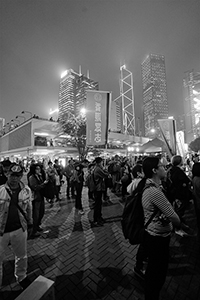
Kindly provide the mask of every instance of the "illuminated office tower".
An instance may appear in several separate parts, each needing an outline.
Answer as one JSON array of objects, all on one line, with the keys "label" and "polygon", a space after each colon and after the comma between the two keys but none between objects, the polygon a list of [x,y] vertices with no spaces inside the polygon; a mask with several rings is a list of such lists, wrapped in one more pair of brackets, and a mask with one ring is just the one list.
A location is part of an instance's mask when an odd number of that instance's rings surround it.
[{"label": "illuminated office tower", "polygon": [[79,74],[74,71],[75,70],[70,69],[62,73],[60,82],[59,91],[59,98],[58,102],[59,112],[59,119],[62,120],[63,116],[67,113],[77,116],[80,114],[80,110],[85,106],[86,98],[86,91],[89,90],[99,90],[98,83],[93,80],[92,81],[89,77],[89,73],[87,77],[80,72]]},{"label": "illuminated office tower", "polygon": [[158,124],[157,119],[163,119],[168,118],[168,112],[167,89],[166,78],[165,61],[165,57],[162,55],[149,54],[142,64],[142,75],[143,97],[143,103],[144,125],[144,132],[145,136],[149,136],[152,129],[157,129],[159,133],[159,128]]},{"label": "illuminated office tower", "polygon": [[184,97],[185,123],[185,134],[186,142],[189,143],[196,138],[200,136],[200,72],[189,71],[188,73],[187,71],[183,81],[184,93]]}]

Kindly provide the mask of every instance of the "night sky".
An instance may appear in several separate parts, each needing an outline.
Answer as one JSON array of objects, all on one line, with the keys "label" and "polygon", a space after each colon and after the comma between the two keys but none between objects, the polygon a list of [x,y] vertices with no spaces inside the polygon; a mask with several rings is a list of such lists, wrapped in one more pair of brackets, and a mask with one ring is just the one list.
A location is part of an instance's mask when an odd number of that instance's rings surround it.
[{"label": "night sky", "polygon": [[140,117],[142,108],[142,92],[141,63],[149,53],[165,55],[169,109],[169,114],[175,116],[183,114],[183,94],[182,81],[185,76],[184,72],[189,70],[200,71],[200,0],[80,0],[0,0],[0,117],[4,117],[7,122],[19,115],[22,110],[30,111],[42,117],[48,117],[49,109],[57,107],[60,75],[65,70],[71,68],[78,72],[80,64],[85,75],[89,69],[91,79],[98,81],[100,90],[112,91],[113,99],[119,96],[119,66],[125,63],[127,67],[133,74],[136,113],[136,117]]}]

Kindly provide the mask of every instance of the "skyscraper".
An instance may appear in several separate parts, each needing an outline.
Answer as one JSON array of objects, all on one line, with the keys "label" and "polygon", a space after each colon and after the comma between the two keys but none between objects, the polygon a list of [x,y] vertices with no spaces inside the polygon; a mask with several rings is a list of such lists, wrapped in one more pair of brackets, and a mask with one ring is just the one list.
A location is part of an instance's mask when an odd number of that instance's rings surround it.
[{"label": "skyscraper", "polygon": [[183,79],[184,94],[184,98],[185,124],[185,138],[187,143],[189,143],[196,138],[200,136],[200,72],[188,71],[185,76],[184,81]]},{"label": "skyscraper", "polygon": [[61,77],[59,89],[59,98],[58,102],[59,112],[59,119],[61,120],[66,113],[71,113],[77,117],[80,113],[81,108],[85,106],[86,98],[86,90],[97,90],[99,89],[98,82],[94,82],[96,81],[90,79],[89,76],[84,76],[86,75],[76,73],[74,70],[71,69],[66,71],[61,75]]},{"label": "skyscraper", "polygon": [[159,130],[157,119],[161,119],[168,118],[168,112],[167,89],[166,77],[165,62],[165,57],[162,55],[149,54],[142,64],[142,74],[143,96],[143,103],[144,125],[144,132],[145,136],[149,135],[152,129],[156,129]]}]

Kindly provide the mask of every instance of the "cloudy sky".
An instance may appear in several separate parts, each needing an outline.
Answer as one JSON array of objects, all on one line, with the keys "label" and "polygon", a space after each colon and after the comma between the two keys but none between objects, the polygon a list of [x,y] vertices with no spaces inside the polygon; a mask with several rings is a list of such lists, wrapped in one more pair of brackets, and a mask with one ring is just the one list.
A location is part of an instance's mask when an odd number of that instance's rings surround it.
[{"label": "cloudy sky", "polygon": [[186,72],[191,70],[200,71],[200,0],[194,0],[46,0],[0,0],[0,117],[5,117],[7,122],[19,115],[22,110],[30,111],[42,117],[48,117],[49,109],[58,107],[58,95],[60,75],[65,70],[71,68],[78,72],[80,64],[85,75],[89,69],[90,77],[99,83],[100,90],[112,91],[113,99],[119,96],[119,66],[125,63],[127,67],[133,74],[136,115],[140,117],[142,109],[141,63],[149,53],[161,54],[165,56],[169,113],[175,116],[183,114],[183,94],[182,81]]}]

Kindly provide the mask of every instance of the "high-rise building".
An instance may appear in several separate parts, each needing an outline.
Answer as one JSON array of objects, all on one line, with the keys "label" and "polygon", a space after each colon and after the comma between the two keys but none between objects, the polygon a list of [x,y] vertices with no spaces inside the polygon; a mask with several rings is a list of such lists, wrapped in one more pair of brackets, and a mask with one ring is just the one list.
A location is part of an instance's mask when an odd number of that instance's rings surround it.
[{"label": "high-rise building", "polygon": [[163,119],[168,118],[168,111],[167,88],[166,78],[165,61],[165,57],[162,55],[149,54],[145,59],[142,64],[142,74],[143,96],[143,103],[144,125],[144,132],[145,136],[149,136],[152,129],[159,130],[157,119]]},{"label": "high-rise building", "polygon": [[185,123],[185,138],[187,143],[189,143],[196,138],[200,136],[200,72],[188,71],[185,76],[185,77],[183,81],[184,93],[184,97]]},{"label": "high-rise building", "polygon": [[61,120],[66,113],[72,114],[76,116],[80,115],[80,110],[85,106],[86,98],[86,91],[89,90],[97,90],[99,89],[98,82],[94,82],[96,81],[90,79],[89,76],[86,76],[82,74],[78,74],[78,73],[71,69],[66,71],[61,75],[61,77],[59,89],[59,101],[58,99],[59,114],[58,116],[60,120]]}]

